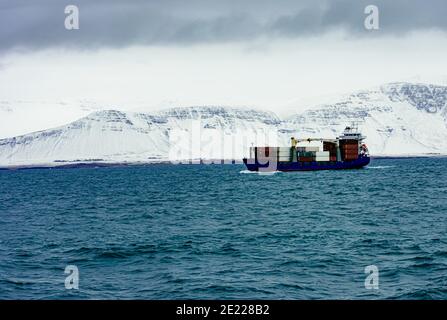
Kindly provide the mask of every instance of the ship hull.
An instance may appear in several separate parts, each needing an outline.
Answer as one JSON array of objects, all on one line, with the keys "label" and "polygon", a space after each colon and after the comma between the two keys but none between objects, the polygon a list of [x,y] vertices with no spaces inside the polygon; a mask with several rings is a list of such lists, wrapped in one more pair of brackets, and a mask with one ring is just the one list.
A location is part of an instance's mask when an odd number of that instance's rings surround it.
[{"label": "ship hull", "polygon": [[351,161],[347,161],[319,162],[314,161],[312,162],[276,162],[276,170],[274,165],[269,167],[268,163],[266,164],[259,164],[258,162],[250,163],[248,159],[244,158],[243,161],[249,171],[305,171],[328,170],[335,170],[358,169],[364,167],[370,163],[370,157],[366,156],[362,156],[357,159]]}]

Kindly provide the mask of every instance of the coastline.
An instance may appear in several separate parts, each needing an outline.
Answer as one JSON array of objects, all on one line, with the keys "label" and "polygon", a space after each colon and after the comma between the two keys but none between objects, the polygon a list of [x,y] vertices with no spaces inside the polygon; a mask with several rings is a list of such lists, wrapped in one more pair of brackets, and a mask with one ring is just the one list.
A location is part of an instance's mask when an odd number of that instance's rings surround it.
[{"label": "coastline", "polygon": [[[17,170],[46,169],[67,169],[90,168],[124,167],[146,166],[155,165],[170,165],[174,164],[173,162],[165,159],[161,159],[157,160],[153,159],[150,161],[105,161],[101,160],[97,161],[72,161],[74,162],[66,161],[62,162],[60,161],[24,164],[0,165],[0,171]],[[403,159],[426,158],[447,158],[447,154],[404,154],[400,155],[372,155],[371,160],[392,159]],[[194,159],[192,160],[181,160],[182,164],[186,165],[195,164],[199,164],[203,165],[210,164],[218,165],[231,164],[243,164],[241,160],[215,159],[210,160],[208,159]]]}]

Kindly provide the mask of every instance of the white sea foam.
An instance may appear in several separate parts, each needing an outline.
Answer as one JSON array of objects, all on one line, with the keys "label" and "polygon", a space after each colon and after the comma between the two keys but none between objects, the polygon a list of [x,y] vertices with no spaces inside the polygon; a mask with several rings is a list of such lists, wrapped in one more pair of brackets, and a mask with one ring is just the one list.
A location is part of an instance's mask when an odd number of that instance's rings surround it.
[{"label": "white sea foam", "polygon": [[255,174],[268,176],[273,175],[280,172],[281,171],[268,171],[264,172],[254,171],[247,170],[243,170],[238,173],[243,174]]},{"label": "white sea foam", "polygon": [[269,176],[279,173],[281,171],[268,171],[264,172],[258,172],[257,171],[258,175],[262,175]]},{"label": "white sea foam", "polygon": [[258,172],[254,171],[246,170],[242,170],[238,173],[243,174],[255,174]]},{"label": "white sea foam", "polygon": [[365,168],[370,169],[385,169],[394,167],[396,166],[392,166],[393,165],[389,166],[368,166]]}]

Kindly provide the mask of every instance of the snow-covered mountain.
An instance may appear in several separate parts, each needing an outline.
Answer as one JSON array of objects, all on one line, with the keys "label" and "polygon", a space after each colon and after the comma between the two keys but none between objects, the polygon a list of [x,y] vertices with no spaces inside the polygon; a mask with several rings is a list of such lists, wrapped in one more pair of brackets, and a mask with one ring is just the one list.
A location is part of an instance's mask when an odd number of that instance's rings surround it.
[{"label": "snow-covered mountain", "polygon": [[[37,164],[49,165],[83,161],[90,162],[98,161],[121,162],[144,162],[168,160],[171,149],[169,144],[177,141],[172,138],[175,134],[180,135],[179,147],[183,149],[195,149],[188,147],[193,139],[200,135],[202,139],[207,137],[212,139],[216,137],[216,133],[229,136],[239,132],[241,136],[248,134],[254,135],[263,130],[273,130],[282,123],[273,113],[246,109],[215,107],[192,107],[190,108],[174,108],[150,114],[144,113],[125,112],[114,110],[98,111],[64,126],[6,139],[0,140],[0,166],[7,166]],[[200,132],[194,132],[194,124],[200,124]],[[228,148],[226,158],[232,157],[232,151]],[[187,154],[180,159],[187,159],[192,158]],[[201,144],[206,148],[206,141]],[[195,158],[203,157],[200,153]],[[240,146],[237,151],[245,149]],[[236,153],[239,159],[242,154]],[[233,142],[228,140],[227,145]]]},{"label": "snow-covered mountain", "polygon": [[89,114],[92,112],[102,109],[97,102],[86,100],[44,101],[46,100],[0,100],[0,139],[24,134],[35,131],[42,130],[66,124]]},{"label": "snow-covered mountain", "polygon": [[447,86],[403,83],[391,83],[372,90],[357,92],[348,96],[333,104],[321,106],[293,116],[288,119],[289,127],[299,127],[303,135],[335,135],[347,124],[354,121],[359,123],[363,134],[367,136],[366,141],[373,155],[395,155],[436,153],[447,154]]},{"label": "snow-covered mountain", "polygon": [[[115,110],[97,111],[69,124],[51,129],[0,140],[0,166],[42,164],[51,165],[83,161],[142,162],[189,158],[212,158],[241,159],[250,145],[277,144],[287,146],[291,136],[306,138],[311,137],[333,138],[352,122],[357,122],[373,155],[410,155],[434,153],[447,155],[447,87],[423,84],[391,83],[381,87],[351,94],[331,104],[310,107],[306,110],[283,119],[271,112],[244,108],[201,106],[203,107],[175,108],[149,113],[126,112]],[[194,150],[189,153],[184,150]]]}]

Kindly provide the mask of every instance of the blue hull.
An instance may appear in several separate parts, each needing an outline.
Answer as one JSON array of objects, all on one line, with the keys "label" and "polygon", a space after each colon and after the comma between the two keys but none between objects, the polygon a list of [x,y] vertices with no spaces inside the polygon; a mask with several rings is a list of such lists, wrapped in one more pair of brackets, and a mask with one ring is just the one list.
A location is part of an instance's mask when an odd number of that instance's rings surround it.
[{"label": "blue hull", "polygon": [[[370,163],[370,157],[362,156],[357,159],[352,161],[324,162],[276,162],[276,171],[304,171],[327,170],[358,169],[364,167]],[[259,171],[268,170],[269,164],[249,163],[245,157],[243,161],[249,171]]]}]

